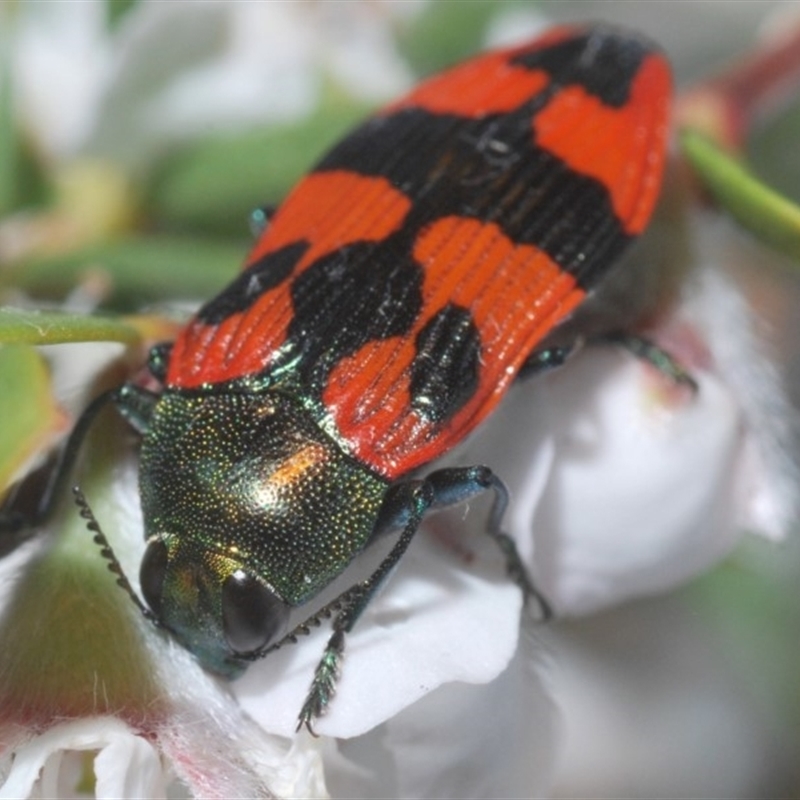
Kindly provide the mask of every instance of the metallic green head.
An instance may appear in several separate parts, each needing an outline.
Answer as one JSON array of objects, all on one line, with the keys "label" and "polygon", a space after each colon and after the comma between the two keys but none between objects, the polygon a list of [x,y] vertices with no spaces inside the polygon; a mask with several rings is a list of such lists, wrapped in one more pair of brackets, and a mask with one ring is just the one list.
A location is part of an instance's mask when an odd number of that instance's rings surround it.
[{"label": "metallic green head", "polygon": [[143,441],[139,481],[147,544],[140,575],[143,595],[157,619],[209,669],[233,675],[285,633],[290,610],[310,600],[334,579],[366,545],[374,529],[388,483],[342,451],[295,398],[274,391],[243,393],[214,391],[186,393],[167,390],[156,403]]}]

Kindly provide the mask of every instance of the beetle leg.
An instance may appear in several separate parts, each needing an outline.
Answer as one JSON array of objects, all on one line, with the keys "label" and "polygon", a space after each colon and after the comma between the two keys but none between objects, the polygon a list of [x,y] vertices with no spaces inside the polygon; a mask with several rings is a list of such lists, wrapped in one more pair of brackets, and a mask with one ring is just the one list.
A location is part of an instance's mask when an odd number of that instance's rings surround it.
[{"label": "beetle leg", "polygon": [[599,340],[623,347],[634,356],[647,362],[653,366],[660,372],[675,383],[686,386],[695,394],[698,390],[698,385],[687,370],[671,355],[649,339],[640,335],[620,332],[603,335]]},{"label": "beetle leg", "polygon": [[165,381],[169,365],[169,360],[171,355],[173,344],[172,342],[160,342],[151,348],[148,356],[147,365],[148,370],[155,379],[163,385]]},{"label": "beetle leg", "polygon": [[697,384],[690,374],[674,357],[647,338],[636,334],[620,331],[591,337],[588,341],[580,336],[566,345],[558,345],[535,351],[524,362],[518,374],[518,379],[525,380],[541,373],[561,366],[586,344],[607,343],[621,346],[634,356],[649,363],[677,384],[684,385],[696,392],[698,388]]},{"label": "beetle leg", "polygon": [[572,356],[582,348],[585,342],[584,337],[577,337],[566,345],[557,345],[533,351],[528,357],[520,369],[517,376],[518,380],[525,380],[531,377],[561,366]]},{"label": "beetle leg", "polygon": [[26,480],[22,481],[11,490],[5,499],[0,510],[0,537],[11,536],[16,540],[48,519],[63,494],[85,438],[98,413],[114,398],[117,390],[113,389],[100,394],[85,408],[51,467],[44,488],[38,496],[36,507],[31,510],[19,510],[24,501]]},{"label": "beetle leg", "polygon": [[313,720],[324,714],[334,694],[345,644],[345,634],[350,632],[378,589],[407,549],[434,497],[432,485],[426,480],[408,482],[397,487],[396,492],[405,494],[408,507],[407,520],[399,537],[389,553],[369,577],[349,589],[330,605],[340,605],[341,609],[334,620],[333,631],[321,659],[316,668],[309,692],[299,714],[297,730],[304,726],[315,736],[312,726]]},{"label": "beetle leg", "polygon": [[546,620],[552,616],[552,610],[549,603],[536,588],[533,580],[519,554],[514,540],[502,530],[502,521],[508,505],[509,497],[507,487],[492,470],[485,466],[473,466],[440,469],[430,474],[426,480],[435,493],[432,508],[440,508],[462,503],[488,490],[494,491],[494,499],[485,530],[486,534],[495,541],[505,558],[508,575],[519,586],[523,593],[525,604],[532,598],[537,602],[541,619]]},{"label": "beetle leg", "polygon": [[250,213],[248,221],[250,231],[254,239],[258,239],[267,229],[277,209],[275,205],[264,205],[257,208]]},{"label": "beetle leg", "polygon": [[125,384],[114,391],[112,398],[121,415],[136,432],[143,435],[147,432],[155,406],[160,396],[155,393],[132,384]]}]

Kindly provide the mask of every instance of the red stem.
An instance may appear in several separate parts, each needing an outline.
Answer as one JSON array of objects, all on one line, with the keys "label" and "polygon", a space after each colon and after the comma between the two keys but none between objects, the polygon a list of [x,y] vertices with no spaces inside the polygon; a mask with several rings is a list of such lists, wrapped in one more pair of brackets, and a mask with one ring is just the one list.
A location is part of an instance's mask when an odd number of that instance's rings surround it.
[{"label": "red stem", "polygon": [[678,105],[678,119],[681,124],[703,129],[724,145],[736,150],[741,149],[754,122],[765,113],[772,111],[800,89],[800,25],[796,25],[784,35],[771,37],[751,54],[716,76],[698,85],[683,95]]}]

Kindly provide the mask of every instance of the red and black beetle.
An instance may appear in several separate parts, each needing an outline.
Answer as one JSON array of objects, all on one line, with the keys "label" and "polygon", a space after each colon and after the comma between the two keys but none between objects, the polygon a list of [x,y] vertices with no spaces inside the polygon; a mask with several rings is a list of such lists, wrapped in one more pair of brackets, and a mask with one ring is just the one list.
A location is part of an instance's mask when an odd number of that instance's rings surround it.
[{"label": "red and black beetle", "polygon": [[494,409],[519,375],[561,363],[571,348],[547,347],[544,338],[577,308],[647,224],[660,190],[668,136],[671,81],[667,61],[650,43],[630,33],[599,27],[559,27],[526,44],[482,55],[432,78],[361,125],[323,157],[270,218],[242,273],[219,295],[202,307],[172,345],[154,348],[149,367],[162,386],[156,393],[131,382],[95,401],[76,427],[61,462],[64,474],[96,410],[110,398],[142,436],[140,488],[147,544],[140,575],[146,615],[177,638],[210,670],[233,675],[286,640],[288,614],[313,600],[377,537],[400,531],[391,551],[371,576],[346,590],[335,603],[334,629],[299,718],[307,726],[329,703],[345,638],[387,573],[402,555],[427,512],[493,490],[495,502],[486,530],[505,551],[511,573],[527,593],[534,590],[501,523],[508,493],[487,466],[422,470],[472,432]]}]

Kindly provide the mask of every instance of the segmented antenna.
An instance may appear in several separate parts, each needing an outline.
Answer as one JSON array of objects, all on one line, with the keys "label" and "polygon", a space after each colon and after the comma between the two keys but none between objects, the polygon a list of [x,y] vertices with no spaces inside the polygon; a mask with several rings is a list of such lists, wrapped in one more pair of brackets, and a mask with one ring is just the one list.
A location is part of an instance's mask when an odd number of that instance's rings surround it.
[{"label": "segmented antenna", "polygon": [[72,491],[81,516],[87,523],[87,528],[94,534],[93,539],[96,544],[100,546],[100,554],[108,562],[107,567],[116,577],[116,584],[124,590],[140,611],[145,618],[157,627],[164,627],[156,615],[145,605],[133,589],[124,572],[122,567],[105,535],[99,525],[80,487],[74,486]]},{"label": "segmented antenna", "polygon": [[260,659],[272,652],[290,644],[297,644],[299,637],[311,635],[312,629],[318,628],[323,624],[323,620],[328,620],[332,618],[334,613],[342,611],[363,598],[365,587],[361,584],[357,584],[348,589],[302,622],[276,642],[254,652],[240,655],[241,660],[254,661]]}]

